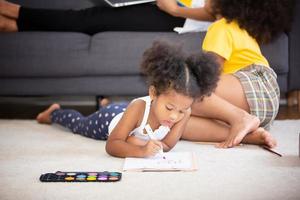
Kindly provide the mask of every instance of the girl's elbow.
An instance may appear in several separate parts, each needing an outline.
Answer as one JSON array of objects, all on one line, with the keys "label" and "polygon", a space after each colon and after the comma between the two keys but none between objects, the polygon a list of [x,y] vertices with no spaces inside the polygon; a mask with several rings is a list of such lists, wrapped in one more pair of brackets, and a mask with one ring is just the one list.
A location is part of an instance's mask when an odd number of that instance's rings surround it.
[{"label": "girl's elbow", "polygon": [[109,141],[107,142],[106,143],[105,149],[108,154],[112,156],[115,156],[113,152],[111,147],[111,143]]},{"label": "girl's elbow", "polygon": [[108,140],[106,143],[105,149],[108,155],[109,154],[111,156],[115,157],[124,158],[124,157],[123,153],[117,150],[118,149],[119,149],[121,148],[117,148],[115,143],[111,141]]}]

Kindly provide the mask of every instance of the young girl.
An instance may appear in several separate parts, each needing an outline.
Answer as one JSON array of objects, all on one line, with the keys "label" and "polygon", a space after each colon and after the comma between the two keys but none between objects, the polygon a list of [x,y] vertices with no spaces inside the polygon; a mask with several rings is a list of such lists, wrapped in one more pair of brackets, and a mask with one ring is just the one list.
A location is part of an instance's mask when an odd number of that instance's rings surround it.
[{"label": "young girl", "polygon": [[[279,105],[279,96],[280,92],[276,80],[277,76],[270,66],[268,62],[261,52],[259,44],[267,43],[275,39],[279,34],[288,29],[290,25],[293,1],[291,0],[266,0],[262,1],[252,0],[207,0],[204,7],[206,11],[218,19],[209,28],[202,45],[202,49],[215,55],[223,71],[215,93],[201,102],[194,102],[192,109],[192,115],[197,116],[188,127],[186,132],[182,137],[189,140],[222,142],[217,146],[226,148],[238,145],[241,141],[250,143],[261,144],[265,144],[271,148],[276,146],[276,140],[264,128],[268,128],[274,119],[278,111]],[[175,16],[196,18],[197,13],[195,9],[178,7],[175,0],[158,0],[158,6],[163,10]],[[226,124],[204,119],[206,118],[220,120]],[[202,131],[197,132],[194,130],[200,130],[205,127]],[[199,13],[200,17],[204,13]]]},{"label": "young girl", "polygon": [[[75,110],[62,110],[58,104],[53,104],[46,110],[37,116],[38,123],[56,123],[69,128],[72,132],[96,139],[107,139],[106,150],[110,155],[120,157],[145,157],[155,155],[162,147],[163,151],[171,150],[183,134],[191,112],[191,106],[195,98],[201,98],[210,94],[216,86],[219,76],[219,70],[218,66],[211,55],[207,54],[199,54],[186,57],[178,47],[172,46],[164,42],[155,42],[152,47],[145,51],[141,67],[143,72],[146,76],[149,84],[149,96],[138,98],[134,100],[128,105],[126,103],[112,104],[102,108],[88,117],[84,117]],[[154,131],[154,135],[157,140],[151,140],[144,128],[148,123]]]}]

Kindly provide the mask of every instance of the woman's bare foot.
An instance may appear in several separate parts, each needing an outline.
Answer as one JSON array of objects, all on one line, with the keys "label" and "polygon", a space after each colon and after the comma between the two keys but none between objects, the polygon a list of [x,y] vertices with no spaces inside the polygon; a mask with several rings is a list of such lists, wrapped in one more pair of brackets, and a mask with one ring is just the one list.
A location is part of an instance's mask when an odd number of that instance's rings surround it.
[{"label": "woman's bare foot", "polygon": [[53,104],[48,108],[44,111],[38,114],[38,117],[37,115],[36,120],[40,123],[42,123],[51,124],[51,120],[50,117],[51,113],[55,110],[60,109],[60,105],[55,103],[56,104]]},{"label": "woman's bare foot", "polygon": [[258,129],[249,134],[250,136],[250,134],[254,136],[257,136],[261,141],[259,142],[263,145],[265,145],[270,148],[273,148],[277,146],[277,142],[275,138],[271,135],[271,133],[264,129],[265,128],[259,127]]},{"label": "woman's bare foot", "polygon": [[17,24],[15,20],[4,16],[0,14],[0,32],[16,32],[18,31]]},{"label": "woman's bare foot", "polygon": [[244,112],[239,120],[240,121],[237,121],[233,124],[231,126],[229,135],[225,141],[220,143],[216,145],[216,147],[223,148],[230,148],[236,146],[241,143],[241,142],[246,135],[251,132],[258,129],[260,122],[260,120],[255,116],[248,114],[250,113]]},{"label": "woman's bare foot", "polygon": [[5,1],[6,0],[0,0],[0,14],[13,19],[18,19],[19,15],[20,5]]}]

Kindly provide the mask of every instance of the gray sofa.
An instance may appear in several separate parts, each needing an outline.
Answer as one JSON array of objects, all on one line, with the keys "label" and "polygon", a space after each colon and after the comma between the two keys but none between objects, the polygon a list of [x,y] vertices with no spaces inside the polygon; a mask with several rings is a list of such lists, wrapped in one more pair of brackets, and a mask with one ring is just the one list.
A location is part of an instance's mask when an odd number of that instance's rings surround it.
[{"label": "gray sofa", "polygon": [[[19,32],[17,33],[0,33],[0,96],[22,96],[73,95],[135,96],[147,94],[146,86],[139,72],[139,65],[144,49],[150,46],[153,40],[163,38],[178,43],[183,43],[184,48],[188,51],[200,51],[201,43],[205,33],[194,33],[179,35],[173,32],[102,32],[92,36],[81,33],[71,32]],[[262,47],[263,52],[278,75],[278,79],[281,91],[283,94],[293,90],[300,90],[300,54],[299,38],[300,32],[299,12],[296,12],[297,16],[290,34],[284,34],[273,43]],[[12,1],[25,6],[48,8],[77,9],[96,5],[97,1],[79,0],[16,0]],[[300,11],[298,2],[297,10]]]}]

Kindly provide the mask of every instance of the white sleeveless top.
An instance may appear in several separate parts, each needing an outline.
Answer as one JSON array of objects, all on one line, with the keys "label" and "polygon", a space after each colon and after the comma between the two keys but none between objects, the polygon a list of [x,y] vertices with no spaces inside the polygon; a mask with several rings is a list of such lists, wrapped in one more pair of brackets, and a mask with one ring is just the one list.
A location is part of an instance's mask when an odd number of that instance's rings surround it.
[{"label": "white sleeveless top", "polygon": [[[143,118],[141,123],[139,127],[135,128],[134,130],[130,132],[129,136],[133,135],[134,136],[140,138],[138,139],[146,140],[150,140],[150,138],[147,133],[146,135],[143,131],[147,123],[148,118],[150,111],[151,104],[151,100],[150,96],[144,96],[146,97],[142,97],[132,100],[134,101],[138,99],[144,100],[145,102],[145,109]],[[154,134],[157,140],[161,140],[167,135],[171,128],[164,126],[161,125],[158,129],[154,130]],[[123,115],[125,113],[123,112],[115,116],[110,123],[108,129],[110,134],[117,124]]]}]

